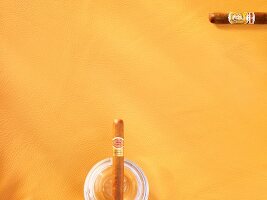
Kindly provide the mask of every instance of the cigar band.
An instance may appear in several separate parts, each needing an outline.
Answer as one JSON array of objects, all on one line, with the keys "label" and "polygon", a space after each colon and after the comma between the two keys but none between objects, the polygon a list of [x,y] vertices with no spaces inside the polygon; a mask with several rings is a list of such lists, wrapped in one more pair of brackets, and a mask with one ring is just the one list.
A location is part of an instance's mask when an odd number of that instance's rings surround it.
[{"label": "cigar band", "polygon": [[255,22],[255,13],[253,12],[246,12],[240,13],[234,12],[230,12],[228,15],[228,20],[230,24],[254,24]]},{"label": "cigar band", "polygon": [[124,139],[120,137],[115,137],[115,139],[114,137],[112,141],[113,143],[113,156],[119,156],[117,157],[124,156]]}]

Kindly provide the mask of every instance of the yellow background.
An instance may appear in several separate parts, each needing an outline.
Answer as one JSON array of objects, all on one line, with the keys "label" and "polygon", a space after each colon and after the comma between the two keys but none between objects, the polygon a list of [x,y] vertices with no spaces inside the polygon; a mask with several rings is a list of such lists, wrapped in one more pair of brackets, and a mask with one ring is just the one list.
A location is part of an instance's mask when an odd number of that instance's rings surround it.
[{"label": "yellow background", "polygon": [[0,168],[0,200],[83,200],[83,185],[87,173],[95,163],[111,155],[111,131],[113,118],[122,118],[125,122],[126,157],[137,163],[146,172],[150,185],[150,200],[267,200],[267,194],[267,41],[267,26],[216,26],[208,22],[208,13],[216,11],[267,11],[267,2],[262,0],[217,1],[213,0],[200,1],[196,0],[134,0],[130,1],[76,0],[31,0],[21,1],[1,0],[0,5]]}]

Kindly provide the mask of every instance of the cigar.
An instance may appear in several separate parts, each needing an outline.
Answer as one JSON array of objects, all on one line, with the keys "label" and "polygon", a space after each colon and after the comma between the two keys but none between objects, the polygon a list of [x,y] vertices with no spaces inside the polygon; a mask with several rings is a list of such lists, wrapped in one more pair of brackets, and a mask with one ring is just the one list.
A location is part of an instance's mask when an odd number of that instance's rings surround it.
[{"label": "cigar", "polygon": [[210,13],[209,16],[209,20],[211,23],[218,24],[267,24],[267,13],[261,12],[231,12],[229,13]]},{"label": "cigar", "polygon": [[112,170],[113,174],[112,191],[113,200],[123,200],[123,196],[124,176],[124,127],[123,120],[119,119],[115,119],[113,123],[113,163]]}]

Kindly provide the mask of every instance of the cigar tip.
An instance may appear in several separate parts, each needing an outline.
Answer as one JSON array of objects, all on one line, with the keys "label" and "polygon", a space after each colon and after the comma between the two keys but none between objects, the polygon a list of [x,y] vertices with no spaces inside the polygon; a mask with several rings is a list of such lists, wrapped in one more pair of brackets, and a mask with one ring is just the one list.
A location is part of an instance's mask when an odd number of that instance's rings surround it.
[{"label": "cigar tip", "polygon": [[209,13],[209,20],[211,23],[215,23],[215,14],[213,13]]},{"label": "cigar tip", "polygon": [[121,119],[114,119],[113,123],[116,124],[123,124],[123,120]]},{"label": "cigar tip", "polygon": [[122,119],[114,119],[113,124],[113,131],[114,137],[124,137],[124,124]]}]

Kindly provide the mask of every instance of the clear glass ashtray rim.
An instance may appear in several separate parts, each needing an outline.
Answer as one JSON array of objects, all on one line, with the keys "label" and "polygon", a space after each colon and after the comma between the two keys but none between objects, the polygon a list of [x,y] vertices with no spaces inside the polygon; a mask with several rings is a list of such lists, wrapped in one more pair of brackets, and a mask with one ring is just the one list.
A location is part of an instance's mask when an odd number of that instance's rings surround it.
[{"label": "clear glass ashtray rim", "polygon": [[[99,174],[100,173],[104,171],[106,169],[112,166],[112,158],[107,158],[103,160],[102,160],[95,164],[89,172],[86,178],[84,186],[84,196],[85,200],[97,200],[95,196],[94,185],[95,182]],[[138,186],[137,194],[135,200],[147,200],[149,195],[149,186],[147,178],[144,173],[143,170],[134,163],[131,161],[125,158],[124,162],[124,166],[130,170],[134,175],[136,179]]]}]

